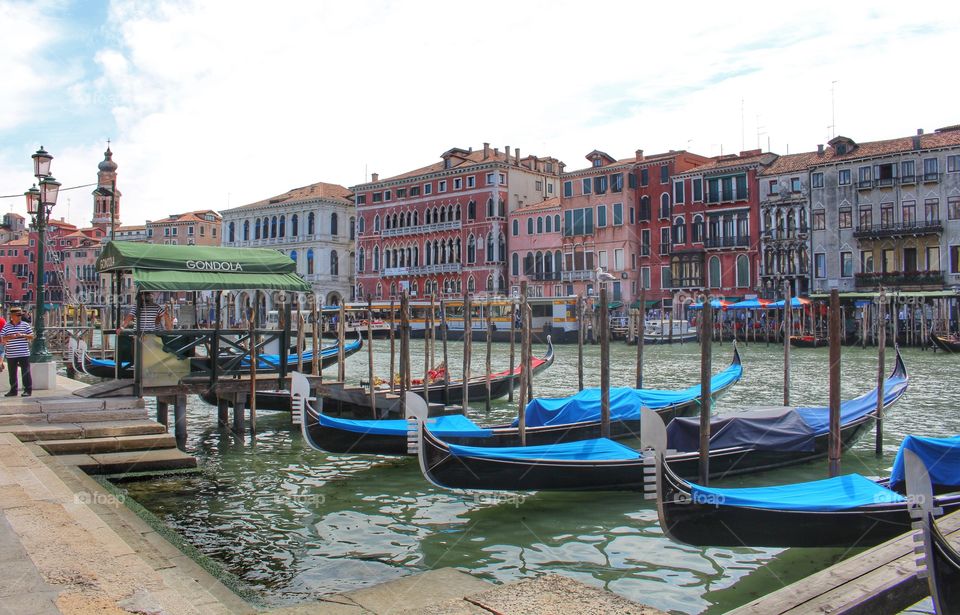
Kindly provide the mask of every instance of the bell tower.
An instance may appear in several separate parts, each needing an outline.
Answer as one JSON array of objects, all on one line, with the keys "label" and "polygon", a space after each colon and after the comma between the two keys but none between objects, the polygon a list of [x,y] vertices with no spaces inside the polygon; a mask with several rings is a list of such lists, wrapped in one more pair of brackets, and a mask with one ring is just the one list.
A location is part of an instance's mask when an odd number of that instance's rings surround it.
[{"label": "bell tower", "polygon": [[94,198],[94,208],[92,220],[92,225],[102,229],[110,237],[111,224],[120,227],[120,200],[121,194],[116,188],[116,175],[117,165],[112,159],[113,154],[108,140],[104,158],[98,165],[98,179],[97,186],[93,192]]}]

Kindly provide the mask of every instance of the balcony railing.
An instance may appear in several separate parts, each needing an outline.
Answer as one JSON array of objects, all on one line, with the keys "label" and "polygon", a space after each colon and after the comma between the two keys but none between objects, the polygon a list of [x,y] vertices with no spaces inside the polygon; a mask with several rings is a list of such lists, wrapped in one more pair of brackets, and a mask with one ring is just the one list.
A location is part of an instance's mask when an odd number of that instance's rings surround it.
[{"label": "balcony railing", "polygon": [[382,237],[393,237],[413,234],[428,233],[451,230],[458,230],[462,227],[461,220],[456,220],[425,225],[419,225],[386,229],[381,230]]},{"label": "balcony railing", "polygon": [[855,274],[855,284],[857,288],[876,287],[880,285],[898,287],[908,286],[931,285],[942,286],[944,282],[944,271],[936,271],[892,272],[881,272],[859,273]]},{"label": "balcony railing", "polygon": [[891,237],[905,235],[922,235],[943,233],[943,226],[942,221],[938,218],[927,220],[916,220],[905,222],[895,223],[865,224],[858,226],[854,233],[854,238],[872,238]]},{"label": "balcony railing", "polygon": [[939,182],[941,178],[941,174],[936,172],[925,172],[923,174],[922,181],[925,183],[934,183]]},{"label": "balcony railing", "polygon": [[704,240],[704,247],[708,249],[714,248],[729,248],[750,247],[750,238],[747,236],[733,236],[729,237],[709,237]]},{"label": "balcony railing", "polygon": [[562,280],[568,282],[572,281],[591,280],[594,278],[594,271],[590,270],[576,270],[572,271],[565,271],[561,273]]},{"label": "balcony railing", "polygon": [[540,272],[532,274],[527,274],[535,281],[559,281],[561,278],[561,272]]}]

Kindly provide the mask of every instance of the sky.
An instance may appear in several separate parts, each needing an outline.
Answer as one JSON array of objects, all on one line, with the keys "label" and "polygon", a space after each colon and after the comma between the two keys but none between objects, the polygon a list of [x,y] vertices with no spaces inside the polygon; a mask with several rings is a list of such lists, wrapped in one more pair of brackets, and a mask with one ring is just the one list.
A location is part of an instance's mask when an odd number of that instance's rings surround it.
[{"label": "sky", "polygon": [[[589,166],[584,156],[596,148],[618,158],[683,149],[710,156],[757,148],[781,154],[811,151],[837,134],[863,141],[900,137],[960,122],[954,61],[960,33],[960,2],[928,2],[922,8],[903,2],[685,2],[493,0],[477,3],[438,1],[299,1],[0,0],[0,196],[21,195],[33,183],[31,155],[42,144],[54,157],[51,171],[64,188],[93,183],[108,139],[117,161],[122,223],[135,224],[183,211],[237,207],[319,181],[351,186],[432,164],[449,148],[513,147],[527,154],[557,157],[571,170]],[[62,191],[53,216],[88,226],[93,202],[89,187]],[[0,198],[0,212],[25,213],[24,198]]]}]

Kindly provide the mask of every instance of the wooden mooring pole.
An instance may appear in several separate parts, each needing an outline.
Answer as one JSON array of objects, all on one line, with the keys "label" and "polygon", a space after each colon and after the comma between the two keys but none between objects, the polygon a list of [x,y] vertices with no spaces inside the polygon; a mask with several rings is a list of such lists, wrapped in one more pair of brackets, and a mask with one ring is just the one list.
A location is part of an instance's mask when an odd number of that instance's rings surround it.
[{"label": "wooden mooring pole", "polygon": [[839,291],[832,288],[830,296],[829,329],[830,327],[829,344],[829,436],[828,444],[829,466],[829,473],[831,477],[839,476],[840,470],[841,445],[840,423],[841,345],[841,332],[840,328],[841,322]]},{"label": "wooden mooring pole", "polygon": [[449,405],[450,401],[449,392],[449,386],[451,370],[448,361],[448,336],[447,313],[445,300],[441,298],[440,303],[441,317],[440,321],[441,325],[442,355],[445,372],[444,377],[444,406]]},{"label": "wooden mooring pole", "polygon": [[510,382],[508,396],[508,402],[513,402],[513,394],[515,378],[514,370],[515,366],[515,343],[517,318],[518,314],[516,300],[511,297],[510,304],[510,316],[511,320],[510,335],[509,366]]},{"label": "wooden mooring pole", "polygon": [[701,315],[702,326],[700,339],[701,343],[700,396],[699,471],[699,480],[701,485],[707,485],[709,480],[709,456],[710,426],[712,378],[712,335],[703,333],[712,331],[714,317],[713,308],[708,298],[704,300]]},{"label": "wooden mooring pole", "polygon": [[489,414],[491,407],[491,381],[492,343],[493,323],[490,308],[491,304],[487,301],[486,308],[486,334],[485,379],[486,388],[485,395],[485,411]]},{"label": "wooden mooring pole", "polygon": [[601,360],[600,365],[601,413],[601,437],[610,439],[610,382],[609,323],[607,293],[607,284],[603,283],[600,292],[600,318],[599,327]]},{"label": "wooden mooring pole", "polygon": [[395,371],[396,358],[395,339],[396,320],[395,315],[395,303],[393,298],[391,298],[390,305],[390,329],[389,333],[390,347],[390,361],[389,378],[390,390],[392,393],[395,387],[394,381],[396,372]]},{"label": "wooden mooring pole", "polygon": [[368,371],[369,393],[371,418],[374,419],[380,418],[377,416],[376,401],[376,392],[374,370],[373,345],[373,321],[372,300],[369,294],[367,296],[367,327]]},{"label": "wooden mooring pole", "polygon": [[408,381],[407,372],[408,363],[405,359],[409,350],[406,332],[409,326],[408,315],[408,300],[406,291],[403,291],[400,300],[400,337],[399,360],[399,393],[400,399],[401,415],[406,419],[406,403],[405,396]]},{"label": "wooden mooring pole", "polygon": [[880,327],[878,333],[878,363],[877,386],[878,394],[877,399],[876,416],[875,455],[882,455],[882,447],[885,392],[885,355],[887,300],[885,290],[881,285],[879,291],[878,308]]},{"label": "wooden mooring pole", "polygon": [[643,386],[643,358],[644,348],[645,316],[646,289],[642,288],[640,292],[640,306],[637,317],[637,344],[636,367],[636,388],[640,390]]},{"label": "wooden mooring pole", "polygon": [[790,281],[784,282],[784,322],[783,350],[784,354],[783,377],[783,406],[790,406],[791,367],[790,364],[790,338],[792,331],[792,289]]},{"label": "wooden mooring pole", "polygon": [[313,297],[311,310],[312,316],[312,346],[311,373],[319,376],[321,384],[322,382],[322,361],[320,356],[320,339],[322,332],[322,327],[320,323],[319,312],[315,299]]},{"label": "wooden mooring pole", "polygon": [[520,390],[518,400],[518,425],[521,443],[522,447],[526,445],[526,427],[525,408],[528,400],[527,395],[527,379],[529,375],[527,368],[526,354],[528,345],[527,342],[529,331],[527,324],[527,281],[522,279],[521,284],[519,309],[520,307],[521,323],[521,345],[520,360],[521,364],[520,373]]},{"label": "wooden mooring pole", "polygon": [[341,384],[345,382],[345,329],[346,325],[345,310],[345,306],[341,300],[339,308],[338,317],[338,380]]},{"label": "wooden mooring pole", "polygon": [[[256,436],[256,389],[257,371],[259,356],[257,345],[256,324],[258,320],[259,310],[259,295],[260,291],[255,291],[249,329],[250,361],[250,391],[249,395],[250,425],[251,435]],[[286,354],[287,348],[280,348],[280,352]]]},{"label": "wooden mooring pole", "polygon": [[463,298],[463,305],[464,309],[463,320],[463,371],[462,394],[463,399],[462,406],[465,415],[469,407],[469,381],[471,377],[472,356],[472,309],[471,298],[469,294],[465,292]]},{"label": "wooden mooring pole", "polygon": [[[578,377],[578,390],[582,391],[584,387],[583,356],[584,336],[584,303],[582,295],[578,295],[577,300],[578,337],[578,359],[577,363]],[[525,300],[520,305],[525,305]]]}]

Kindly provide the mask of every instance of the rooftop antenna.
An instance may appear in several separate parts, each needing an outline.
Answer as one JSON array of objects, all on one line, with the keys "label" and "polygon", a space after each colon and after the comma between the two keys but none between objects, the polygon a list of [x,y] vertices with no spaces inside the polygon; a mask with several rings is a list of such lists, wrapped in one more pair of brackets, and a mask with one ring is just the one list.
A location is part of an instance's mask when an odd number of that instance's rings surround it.
[{"label": "rooftop antenna", "polygon": [[[765,134],[764,127],[759,124],[759,119],[760,115],[758,113],[756,116],[757,146],[759,150],[761,147],[761,136]],[[768,145],[768,152],[769,150],[769,143]],[[769,135],[768,137],[768,143],[769,141]]]},{"label": "rooftop antenna", "polygon": [[835,119],[835,87],[838,82],[836,79],[831,82],[831,115],[830,136],[831,139],[836,136],[835,133],[836,122]]},{"label": "rooftop antenna", "polygon": [[741,151],[745,150],[745,131],[744,108],[744,99],[745,98],[741,97]]}]

